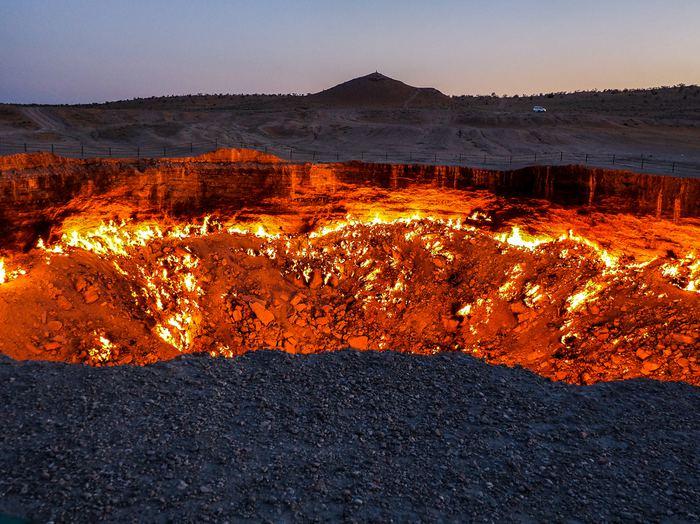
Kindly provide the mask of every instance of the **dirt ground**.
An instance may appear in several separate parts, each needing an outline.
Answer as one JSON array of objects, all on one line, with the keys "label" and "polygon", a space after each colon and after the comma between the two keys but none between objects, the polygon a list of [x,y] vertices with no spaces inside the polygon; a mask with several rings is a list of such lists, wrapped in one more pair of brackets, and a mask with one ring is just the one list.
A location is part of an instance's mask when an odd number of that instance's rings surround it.
[{"label": "dirt ground", "polygon": [[[692,86],[634,91],[614,91],[541,95],[521,97],[449,97],[429,92],[427,97],[410,86],[392,84],[382,91],[368,88],[366,77],[313,96],[212,95],[153,98],[86,106],[0,106],[0,135],[6,143],[34,142],[78,145],[82,143],[118,147],[152,146],[156,152],[159,147],[195,144],[248,144],[286,155],[290,148],[327,158],[382,158],[386,156],[404,161],[411,155],[454,157],[461,155],[520,155],[550,152],[629,155],[694,162],[700,161],[700,87]],[[548,114],[533,114],[533,105],[547,106]]]}]

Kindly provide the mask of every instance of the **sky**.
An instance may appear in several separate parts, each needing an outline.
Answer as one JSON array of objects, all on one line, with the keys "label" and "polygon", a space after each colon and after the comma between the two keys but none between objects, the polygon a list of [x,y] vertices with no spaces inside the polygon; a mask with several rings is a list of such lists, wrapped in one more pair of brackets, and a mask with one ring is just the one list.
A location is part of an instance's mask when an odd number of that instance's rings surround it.
[{"label": "sky", "polygon": [[448,94],[514,94],[700,83],[700,0],[398,0],[266,0],[238,1],[211,0],[0,0],[0,102],[29,103],[82,103],[174,94],[219,93],[312,93],[376,70],[412,85],[435,87]]}]

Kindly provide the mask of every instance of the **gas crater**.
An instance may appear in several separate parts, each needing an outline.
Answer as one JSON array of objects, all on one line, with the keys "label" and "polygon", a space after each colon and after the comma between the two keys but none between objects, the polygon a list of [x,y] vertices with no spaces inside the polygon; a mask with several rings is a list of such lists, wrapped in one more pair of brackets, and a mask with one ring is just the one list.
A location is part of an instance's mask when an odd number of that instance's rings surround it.
[{"label": "gas crater", "polygon": [[294,353],[316,353],[347,348],[427,354],[449,351],[465,352],[495,364],[518,365],[555,380],[584,384],[643,376],[700,384],[700,243],[696,181],[577,168],[539,168],[503,173],[436,166],[385,166],[365,164],[290,164],[246,151],[220,151],[208,156],[172,161],[77,161],[39,155],[20,155],[3,165],[4,210],[0,224],[8,232],[0,261],[0,320],[4,334],[0,351],[16,359],[50,360],[95,365],[143,365],[198,351],[229,358],[251,350],[273,348]]}]

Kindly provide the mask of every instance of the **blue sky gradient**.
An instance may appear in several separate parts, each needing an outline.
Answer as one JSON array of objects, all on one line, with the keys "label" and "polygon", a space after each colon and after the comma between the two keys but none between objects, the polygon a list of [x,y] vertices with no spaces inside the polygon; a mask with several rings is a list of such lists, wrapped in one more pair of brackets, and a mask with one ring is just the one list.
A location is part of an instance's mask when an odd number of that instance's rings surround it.
[{"label": "blue sky gradient", "polygon": [[196,93],[315,92],[348,79],[377,70],[416,86],[434,86],[448,94],[523,93],[615,87],[632,87],[700,83],[700,0],[520,0],[439,0],[267,1],[99,0],[0,0],[0,101],[58,103],[92,102],[155,95]]}]

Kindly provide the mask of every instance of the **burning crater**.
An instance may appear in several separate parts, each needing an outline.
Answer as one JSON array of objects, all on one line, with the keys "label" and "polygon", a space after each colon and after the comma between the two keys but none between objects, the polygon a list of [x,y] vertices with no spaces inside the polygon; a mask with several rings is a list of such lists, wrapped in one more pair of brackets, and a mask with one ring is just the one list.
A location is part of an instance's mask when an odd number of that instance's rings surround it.
[{"label": "burning crater", "polygon": [[523,366],[548,377],[578,384],[642,376],[700,384],[700,181],[569,167],[528,169],[510,173],[446,167],[354,164],[286,164],[275,158],[244,151],[221,151],[203,157],[162,161],[100,160],[80,161],[40,155],[10,157],[1,161],[3,257],[0,263],[0,351],[16,359],[43,359],[95,365],[144,364],[199,351],[228,357],[264,347],[305,354],[351,348],[430,354],[443,351],[463,351],[493,363]]}]

